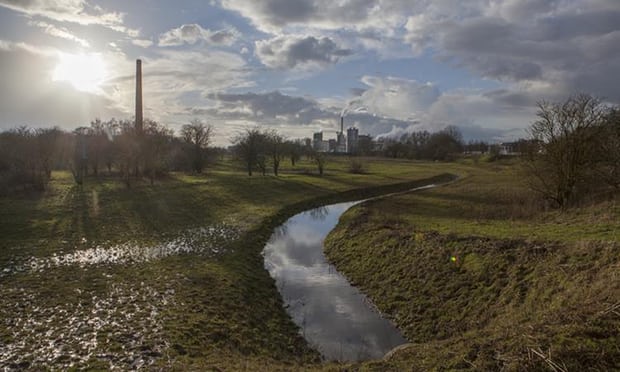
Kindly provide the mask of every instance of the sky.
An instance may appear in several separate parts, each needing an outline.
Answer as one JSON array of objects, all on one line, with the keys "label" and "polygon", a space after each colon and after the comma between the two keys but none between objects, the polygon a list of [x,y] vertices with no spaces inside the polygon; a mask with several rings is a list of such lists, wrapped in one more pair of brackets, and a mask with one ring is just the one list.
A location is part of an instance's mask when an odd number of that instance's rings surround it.
[{"label": "sky", "polygon": [[536,118],[536,103],[543,100],[558,102],[575,93],[590,93],[612,104],[620,104],[620,0],[210,0],[167,1],[159,0],[0,0],[0,130],[21,126],[74,128],[90,124],[93,119],[133,118],[135,94],[135,59],[143,59],[144,116],[159,121],[177,131],[195,118],[215,127],[215,145],[225,145],[242,130],[256,126],[275,129],[291,138],[311,137],[313,132],[323,130],[327,137],[334,137],[344,113],[345,127],[354,126],[375,137],[398,135],[413,130],[439,130],[449,125],[458,126],[466,139],[480,139],[495,142],[526,136],[526,129]]}]

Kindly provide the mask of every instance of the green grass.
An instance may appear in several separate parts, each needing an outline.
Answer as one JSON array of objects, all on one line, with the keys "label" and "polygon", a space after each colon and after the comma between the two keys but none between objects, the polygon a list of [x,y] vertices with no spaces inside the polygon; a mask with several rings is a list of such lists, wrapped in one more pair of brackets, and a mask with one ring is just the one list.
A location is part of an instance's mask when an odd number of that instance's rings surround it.
[{"label": "green grass", "polygon": [[513,162],[455,169],[463,176],[459,180],[438,188],[393,196],[365,203],[345,213],[326,241],[326,253],[335,266],[367,294],[382,312],[396,323],[413,345],[387,359],[355,366],[364,369],[399,369],[544,370],[549,367],[540,352],[554,362],[567,365],[568,370],[612,370],[620,368],[620,351],[617,346],[620,338],[620,317],[615,307],[620,306],[620,247],[617,242],[620,229],[620,211],[613,197],[563,212],[545,209],[536,197],[521,186],[520,175]]},{"label": "green grass", "polygon": [[[128,242],[136,246],[147,246],[167,241],[190,229],[225,222],[243,232],[240,238],[223,244],[221,255],[181,254],[138,264],[53,267],[40,272],[24,272],[0,277],[0,351],[22,339],[26,344],[16,359],[0,361],[4,366],[40,368],[48,366],[104,369],[112,365],[129,368],[142,358],[166,369],[291,369],[304,365],[317,367],[318,355],[308,347],[285,312],[273,281],[264,268],[260,253],[273,228],[295,212],[324,203],[354,199],[415,186],[415,181],[445,172],[431,164],[393,160],[367,160],[369,174],[354,175],[347,172],[348,159],[336,158],[329,161],[325,176],[319,177],[310,162],[303,162],[293,169],[285,165],[280,177],[245,176],[234,164],[223,162],[199,176],[175,174],[150,186],[147,181],[136,183],[129,189],[116,179],[104,176],[88,179],[81,190],[75,187],[68,172],[54,173],[50,188],[43,194],[19,195],[0,199],[0,267],[4,268],[34,257],[45,259],[54,255],[81,251],[95,246],[108,247]],[[94,352],[88,354],[84,339],[98,341]],[[104,325],[97,331],[95,319],[105,319]],[[81,360],[79,354],[104,356]],[[57,343],[65,349],[49,347]],[[54,349],[61,354],[52,357]]]},{"label": "green grass", "polygon": [[[241,231],[239,239],[221,243],[221,254],[179,254],[137,264],[55,267],[39,272],[24,272],[0,277],[0,353],[22,340],[26,344],[17,360],[0,361],[0,365],[38,369],[50,367],[106,369],[113,365],[127,370],[143,359],[157,368],[177,370],[233,370],[360,369],[457,368],[498,366],[496,358],[524,358],[524,345],[553,351],[554,358],[571,361],[561,353],[583,351],[587,361],[593,348],[611,354],[614,340],[609,337],[609,324],[618,324],[613,312],[598,315],[617,300],[617,256],[618,208],[613,200],[561,214],[541,207],[533,196],[523,192],[513,163],[434,163],[384,159],[365,159],[367,174],[349,174],[347,158],[330,158],[324,177],[319,177],[313,164],[305,160],[293,168],[284,162],[280,177],[246,176],[238,165],[225,161],[214,165],[203,175],[173,174],[151,186],[147,181],[136,183],[129,189],[112,177],[89,178],[81,190],[74,186],[69,173],[55,172],[48,192],[0,198],[0,268],[28,259],[80,251],[97,245],[108,247],[128,242],[141,247],[168,241],[191,229],[225,222]],[[331,237],[344,251],[338,265],[389,314],[418,346],[395,354],[390,360],[350,365],[320,364],[317,353],[309,348],[284,310],[274,282],[264,268],[260,253],[273,228],[295,213],[314,206],[403,190],[428,182],[448,181],[447,172],[461,177],[449,186],[377,200],[345,214],[342,226]],[[544,242],[545,251],[530,258],[537,241]],[[88,354],[84,340],[96,340],[95,352]],[[350,230],[353,221],[362,221],[364,229]],[[548,336],[545,327],[566,327]],[[449,256],[457,254],[458,264],[450,264]],[[87,361],[79,358],[80,353],[92,355]],[[431,290],[429,298],[418,296]],[[59,354],[44,354],[54,348]]]}]

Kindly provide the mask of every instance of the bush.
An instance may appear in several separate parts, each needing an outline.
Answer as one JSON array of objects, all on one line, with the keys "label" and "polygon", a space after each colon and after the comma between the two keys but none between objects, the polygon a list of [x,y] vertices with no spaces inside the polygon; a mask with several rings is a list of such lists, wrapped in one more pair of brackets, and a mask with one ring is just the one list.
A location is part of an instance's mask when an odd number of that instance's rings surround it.
[{"label": "bush", "polygon": [[361,174],[366,173],[366,167],[362,160],[358,158],[354,158],[350,160],[349,165],[349,170],[348,168],[349,173],[356,174]]}]

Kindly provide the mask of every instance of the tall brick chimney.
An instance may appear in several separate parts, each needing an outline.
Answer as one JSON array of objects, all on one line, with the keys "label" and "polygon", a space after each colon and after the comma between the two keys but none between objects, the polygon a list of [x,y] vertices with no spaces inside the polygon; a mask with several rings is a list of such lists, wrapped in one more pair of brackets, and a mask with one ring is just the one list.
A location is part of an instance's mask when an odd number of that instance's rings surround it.
[{"label": "tall brick chimney", "polygon": [[138,134],[141,134],[143,130],[143,115],[142,92],[142,77],[141,60],[137,58],[136,63],[136,88],[135,111],[135,129]]},{"label": "tall brick chimney", "polygon": [[345,117],[341,116],[341,133],[343,133],[344,118]]}]

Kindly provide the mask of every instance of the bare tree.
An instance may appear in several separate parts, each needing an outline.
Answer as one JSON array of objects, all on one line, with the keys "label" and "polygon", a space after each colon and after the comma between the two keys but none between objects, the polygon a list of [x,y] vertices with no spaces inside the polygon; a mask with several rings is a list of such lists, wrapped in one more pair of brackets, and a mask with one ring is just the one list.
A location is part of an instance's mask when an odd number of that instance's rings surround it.
[{"label": "bare tree", "polygon": [[212,126],[204,123],[198,119],[193,119],[190,123],[182,127],[181,134],[186,143],[190,145],[190,149],[192,162],[192,169],[197,173],[201,173],[204,169],[206,154],[206,150],[211,141],[212,132],[213,130]]},{"label": "bare tree", "polygon": [[313,161],[314,161],[317,166],[320,175],[322,176],[324,172],[324,168],[327,160],[326,157],[325,153],[321,152],[314,152],[312,156]]},{"label": "bare tree", "polygon": [[98,177],[100,161],[105,158],[104,154],[110,140],[106,134],[105,124],[99,118],[91,122],[88,134],[86,138],[89,156],[87,157],[90,164],[94,175]]},{"label": "bare tree", "polygon": [[302,140],[297,139],[299,140],[291,141],[286,141],[286,152],[287,152],[289,156],[291,161],[291,165],[294,167],[301,157],[304,151],[304,146]]},{"label": "bare tree", "polygon": [[558,205],[564,207],[579,195],[579,187],[586,187],[596,163],[596,142],[602,132],[604,122],[609,112],[609,107],[603,105],[599,99],[586,94],[578,94],[570,97],[564,102],[559,103],[541,102],[538,105],[537,119],[529,129],[533,144],[539,143],[541,147],[534,145],[530,147],[525,164],[529,177],[530,187]]},{"label": "bare tree", "polygon": [[274,174],[277,177],[281,160],[284,156],[285,149],[285,145],[284,138],[274,130],[266,132],[267,146],[267,150],[271,158]]},{"label": "bare tree", "polygon": [[599,137],[596,148],[598,149],[597,156],[598,166],[595,168],[596,174],[602,181],[616,189],[620,189],[620,108],[614,107],[610,112],[606,119],[602,133]]},{"label": "bare tree", "polygon": [[135,129],[134,121],[124,120],[119,123],[120,132],[119,135],[115,137],[115,141],[117,154],[118,164],[122,178],[127,187],[131,187],[131,171],[137,169],[140,157],[141,146],[140,145],[140,139]]},{"label": "bare tree", "polygon": [[163,174],[167,169],[167,163],[171,151],[170,149],[173,137],[173,131],[165,126],[158,123],[152,120],[145,119],[143,123],[143,128],[142,146],[144,162],[144,170],[153,186],[155,178],[158,174]]},{"label": "bare tree", "polygon": [[[233,140],[235,147],[235,152],[238,158],[243,161],[249,176],[252,176],[255,167],[259,167],[265,161],[263,145],[264,145],[264,134],[256,127],[251,129],[247,129],[244,133],[237,135]],[[265,166],[262,168],[266,168],[266,164]]]}]

